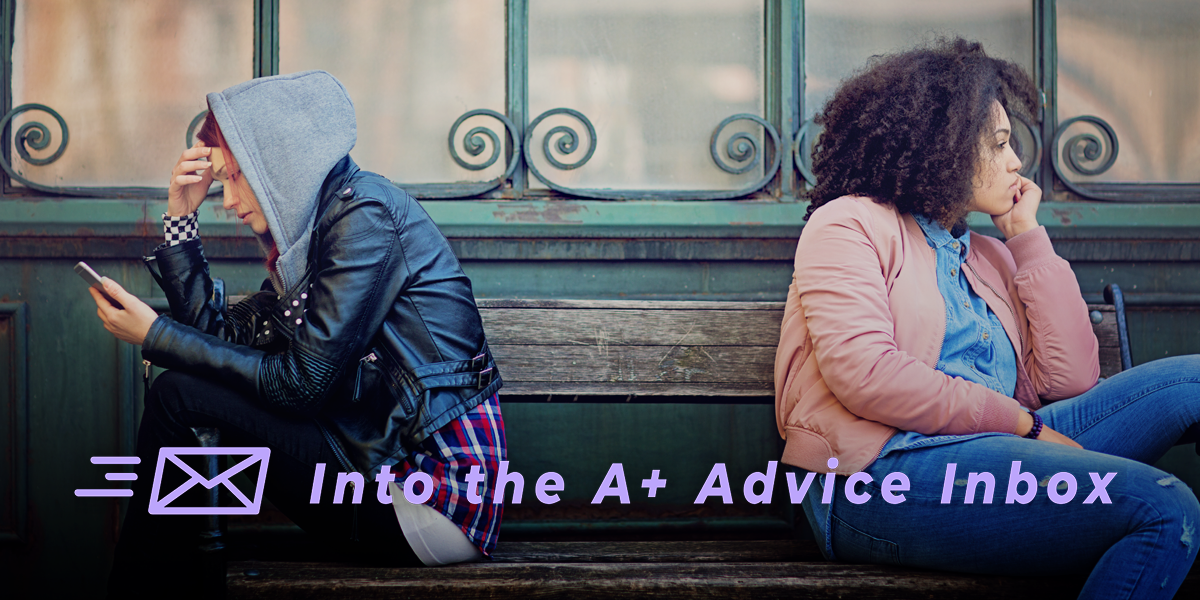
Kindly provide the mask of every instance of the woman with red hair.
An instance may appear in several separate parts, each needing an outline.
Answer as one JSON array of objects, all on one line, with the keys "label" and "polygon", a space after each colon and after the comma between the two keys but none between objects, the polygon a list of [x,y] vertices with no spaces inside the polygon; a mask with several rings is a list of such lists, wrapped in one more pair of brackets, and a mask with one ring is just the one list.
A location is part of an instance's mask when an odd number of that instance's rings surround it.
[{"label": "woman with red hair", "polygon": [[[495,548],[502,507],[490,494],[506,448],[497,392],[502,383],[488,349],[470,283],[441,233],[416,200],[379,175],[360,170],[348,154],[356,140],[354,109],[343,86],[327,72],[312,71],[252,80],[208,96],[209,113],[195,146],[185,151],[172,170],[165,223],[166,241],[147,262],[170,304],[170,314],[162,316],[109,280],[105,290],[123,306],[120,310],[93,291],[104,326],[119,338],[141,346],[143,359],[165,369],[147,395],[137,443],[138,476],[116,553],[109,591],[116,595],[161,594],[164,588],[192,592],[199,518],[146,514],[159,448],[197,445],[193,428],[217,427],[224,446],[271,448],[265,496],[303,528],[327,543],[369,559],[391,563],[436,565],[477,559]],[[198,231],[198,212],[213,181],[223,184],[224,205],[257,235],[268,255],[268,276],[260,290],[229,309],[215,294]],[[338,471],[353,476],[349,501],[336,494]]]}]

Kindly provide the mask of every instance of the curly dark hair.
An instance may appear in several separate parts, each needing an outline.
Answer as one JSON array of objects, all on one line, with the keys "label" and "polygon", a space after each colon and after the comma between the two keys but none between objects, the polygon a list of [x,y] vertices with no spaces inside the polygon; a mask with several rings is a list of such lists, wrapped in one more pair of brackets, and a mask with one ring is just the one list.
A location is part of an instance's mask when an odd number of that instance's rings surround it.
[{"label": "curly dark hair", "polygon": [[843,82],[815,120],[825,128],[816,145],[812,168],[818,184],[807,194],[811,201],[805,220],[822,205],[844,195],[858,195],[894,205],[901,213],[921,214],[949,228],[965,217],[977,168],[986,146],[980,142],[993,126],[992,101],[997,101],[1010,113],[1030,118],[1038,109],[1038,92],[1031,79],[1017,64],[987,56],[979,43],[957,38],[895,54],[873,57],[864,69]]}]

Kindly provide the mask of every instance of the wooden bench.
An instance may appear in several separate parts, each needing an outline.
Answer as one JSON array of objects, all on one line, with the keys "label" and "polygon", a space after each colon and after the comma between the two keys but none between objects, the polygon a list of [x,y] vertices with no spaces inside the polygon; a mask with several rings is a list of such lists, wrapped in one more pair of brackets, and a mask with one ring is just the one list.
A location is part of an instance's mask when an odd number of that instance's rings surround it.
[{"label": "wooden bench", "polygon": [[[257,523],[235,525],[230,533],[236,547],[239,538],[260,544],[261,552],[248,561],[242,552],[228,565],[226,581],[230,598],[336,597],[377,598],[451,593],[455,598],[542,597],[840,597],[933,597],[1009,598],[1037,588],[1039,597],[1073,597],[1083,584],[1083,574],[1031,580],[1013,577],[982,577],[879,566],[824,562],[812,540],[692,541],[503,541],[491,561],[434,569],[375,568],[341,561],[306,543],[303,532],[283,527],[264,537],[261,517]],[[759,302],[536,300],[480,300],[479,305],[491,347],[505,379],[504,402],[727,403],[773,403],[773,368],[783,304]],[[1102,375],[1110,376],[1132,366],[1120,289],[1112,285],[1105,290],[1106,305],[1088,305],[1099,343]],[[1195,570],[1178,597],[1189,597],[1200,589],[1200,574]],[[776,436],[773,427],[761,435]]]},{"label": "wooden bench", "polygon": [[[602,400],[616,397],[624,401],[694,401],[718,398],[733,402],[774,403],[774,364],[784,303],[760,302],[543,300],[480,300],[479,305],[491,348],[504,377],[504,396],[553,401]],[[1119,288],[1111,286],[1105,291],[1121,303],[1120,312],[1114,303],[1088,306],[1100,347],[1101,375],[1107,377],[1132,366]]]},{"label": "wooden bench", "polygon": [[[452,598],[456,600],[504,598],[547,598],[612,600],[616,598],[789,598],[966,598],[982,600],[1030,597],[1030,589],[1038,590],[1037,597],[1074,598],[1083,584],[1085,575],[1033,580],[1013,577],[974,576],[871,565],[852,565],[824,561],[812,543],[772,540],[753,541],[633,542],[502,542],[492,561],[431,569],[381,569],[346,563],[244,561],[230,564],[228,581],[231,598]],[[1188,582],[1188,590],[1200,589],[1194,578]]]}]

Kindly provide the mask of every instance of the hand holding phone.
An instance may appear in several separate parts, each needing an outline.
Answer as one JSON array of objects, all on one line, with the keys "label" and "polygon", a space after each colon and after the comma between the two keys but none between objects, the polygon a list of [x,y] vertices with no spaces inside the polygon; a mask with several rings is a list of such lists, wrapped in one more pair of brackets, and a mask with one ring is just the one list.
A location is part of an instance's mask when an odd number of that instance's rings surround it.
[{"label": "hand holding phone", "polygon": [[78,274],[93,288],[103,295],[105,299],[117,309],[124,310],[124,307],[115,300],[105,291],[102,279],[91,267],[81,260],[75,265],[74,270]]},{"label": "hand holding phone", "polygon": [[118,339],[134,344],[142,344],[154,322],[160,315],[144,302],[121,287],[117,282],[102,278],[84,262],[79,262],[75,267],[76,272],[94,289],[90,291],[97,306],[97,314],[106,329]]}]

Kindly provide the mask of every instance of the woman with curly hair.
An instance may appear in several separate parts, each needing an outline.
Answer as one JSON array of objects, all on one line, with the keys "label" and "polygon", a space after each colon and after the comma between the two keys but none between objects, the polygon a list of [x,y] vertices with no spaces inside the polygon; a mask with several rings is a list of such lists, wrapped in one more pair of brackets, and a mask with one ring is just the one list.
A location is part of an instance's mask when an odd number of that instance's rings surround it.
[{"label": "woman with curly hair", "polygon": [[[1091,570],[1081,597],[1170,598],[1181,584],[1199,548],[1200,503],[1183,482],[1150,466],[1200,422],[1200,356],[1184,356],[1147,363],[1099,382],[1098,346],[1076,278],[1035,218],[1043,191],[1021,174],[1009,114],[1036,115],[1037,89],[1017,65],[986,56],[980,45],[959,39],[872,60],[865,69],[842,84],[817,119],[824,127],[812,162],[818,180],[797,250],[776,362],[777,425],[786,442],[782,461],[810,472],[836,472],[836,477],[816,477],[803,504],[822,551],[831,559],[982,573],[1042,575]],[[964,220],[971,210],[988,214],[1006,241],[972,233]]]}]

